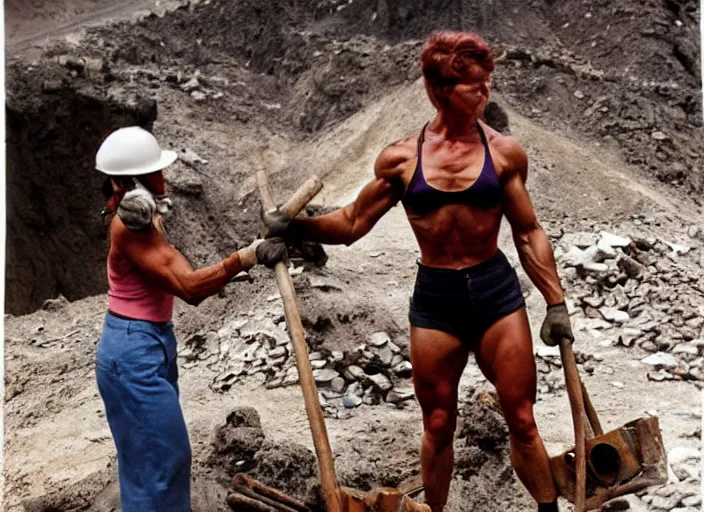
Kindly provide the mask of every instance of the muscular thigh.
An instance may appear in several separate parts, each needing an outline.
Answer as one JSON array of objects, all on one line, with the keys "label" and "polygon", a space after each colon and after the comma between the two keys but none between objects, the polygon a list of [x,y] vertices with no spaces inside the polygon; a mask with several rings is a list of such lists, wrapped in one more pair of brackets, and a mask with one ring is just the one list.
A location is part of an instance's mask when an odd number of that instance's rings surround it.
[{"label": "muscular thigh", "polygon": [[485,375],[495,386],[500,400],[505,409],[527,400],[534,403],[536,394],[536,369],[529,323],[525,308],[522,308],[496,321],[485,333],[476,348],[475,355],[477,364]]},{"label": "muscular thigh", "polygon": [[439,330],[411,327],[411,360],[413,368],[413,378],[417,397],[425,415],[429,414],[435,409],[442,409],[455,410],[457,401],[457,388],[463,371],[466,365],[469,352],[469,348],[456,336]]}]

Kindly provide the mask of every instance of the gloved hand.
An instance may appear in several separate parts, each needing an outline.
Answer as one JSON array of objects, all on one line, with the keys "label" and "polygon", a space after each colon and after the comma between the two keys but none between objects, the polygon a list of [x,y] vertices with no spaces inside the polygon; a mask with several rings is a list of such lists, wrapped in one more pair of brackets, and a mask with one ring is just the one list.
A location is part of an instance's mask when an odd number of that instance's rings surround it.
[{"label": "gloved hand", "polygon": [[255,241],[247,247],[236,251],[239,256],[242,270],[248,270],[257,264],[263,264],[269,268],[273,268],[279,261],[286,260],[287,256],[287,249],[286,244],[282,238],[273,238],[264,240],[260,239]]},{"label": "gloved hand", "polygon": [[569,339],[572,343],[574,340],[569,315],[567,309],[566,304],[563,302],[558,304],[548,305],[546,317],[542,325],[540,333],[541,338],[544,343],[549,346],[555,346],[559,345],[562,339]]},{"label": "gloved hand", "polygon": [[263,241],[256,248],[256,252],[257,262],[264,265],[268,268],[274,268],[278,262],[287,260],[287,247],[285,241],[281,238],[276,238],[270,238]]},{"label": "gloved hand", "polygon": [[261,218],[268,231],[268,236],[269,238],[281,236],[287,231],[291,218],[282,210],[277,207],[276,208],[261,212]]},{"label": "gloved hand", "polygon": [[152,225],[154,215],[157,210],[157,206],[152,196],[148,191],[141,189],[134,189],[126,193],[118,205],[116,213],[126,227],[132,231],[141,232],[150,229]]}]

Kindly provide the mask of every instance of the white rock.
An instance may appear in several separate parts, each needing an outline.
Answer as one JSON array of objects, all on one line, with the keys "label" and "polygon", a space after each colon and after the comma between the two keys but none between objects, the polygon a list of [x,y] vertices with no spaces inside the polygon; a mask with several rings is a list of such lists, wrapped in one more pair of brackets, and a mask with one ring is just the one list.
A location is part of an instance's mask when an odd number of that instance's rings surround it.
[{"label": "white rock", "polygon": [[672,448],[668,453],[667,458],[669,463],[673,465],[692,459],[699,459],[700,455],[700,451],[698,449],[681,446]]},{"label": "white rock", "polygon": [[332,369],[317,369],[313,371],[313,376],[316,383],[321,384],[328,384],[332,382],[335,378],[339,376],[338,372]]},{"label": "white rock", "polygon": [[686,354],[694,356],[698,355],[698,347],[685,342],[678,344],[673,348],[672,353],[675,354]]},{"label": "white rock", "polygon": [[602,254],[607,257],[614,257],[617,255],[617,251],[611,246],[602,239],[598,242],[597,247]]},{"label": "white rock", "polygon": [[613,386],[619,389],[623,389],[624,387],[624,383],[619,381],[615,381],[610,383]]},{"label": "white rock", "polygon": [[341,393],[344,391],[346,384],[345,380],[341,377],[338,376],[333,379],[332,380],[330,384],[332,391],[339,393]]},{"label": "white rock", "polygon": [[605,320],[611,321],[617,323],[623,323],[629,320],[630,316],[627,312],[614,308],[603,307],[599,309],[600,314],[601,313]]},{"label": "white rock", "polygon": [[391,389],[392,385],[388,378],[384,374],[378,373],[380,374],[370,375],[369,378],[375,387],[384,393]]},{"label": "white rock", "polygon": [[551,358],[560,356],[560,351],[559,346],[548,346],[542,345],[537,348],[536,354],[538,357],[545,358]]},{"label": "white rock", "polygon": [[410,362],[405,360],[393,366],[393,370],[394,374],[401,378],[409,378],[412,374],[412,366]]},{"label": "white rock", "polygon": [[385,332],[376,332],[371,335],[369,340],[369,344],[375,347],[381,347],[385,345],[391,341],[389,335]]},{"label": "white rock", "polygon": [[662,352],[658,352],[648,356],[641,360],[641,363],[657,367],[672,368],[677,366],[678,362],[677,358],[668,353]]},{"label": "white rock", "polygon": [[675,256],[687,254],[691,249],[691,247],[686,245],[666,242],[666,243],[670,248],[672,252],[671,254]]},{"label": "white rock", "polygon": [[344,377],[351,381],[354,380],[358,381],[360,380],[364,380],[368,377],[361,367],[355,365],[351,365],[344,370]]},{"label": "white rock", "polygon": [[402,402],[411,399],[415,396],[414,390],[411,388],[396,388],[389,391],[386,396],[386,401],[394,404]]},{"label": "white rock", "polygon": [[626,247],[631,243],[631,239],[610,233],[606,231],[600,231],[600,243],[607,245],[613,248],[616,247]]},{"label": "white rock", "polygon": [[322,369],[327,365],[327,361],[323,359],[318,359],[310,362],[311,366],[314,370],[318,370]]},{"label": "white rock", "polygon": [[668,138],[668,137],[664,132],[660,131],[655,131],[651,133],[651,136],[653,140],[661,141],[669,139]]}]

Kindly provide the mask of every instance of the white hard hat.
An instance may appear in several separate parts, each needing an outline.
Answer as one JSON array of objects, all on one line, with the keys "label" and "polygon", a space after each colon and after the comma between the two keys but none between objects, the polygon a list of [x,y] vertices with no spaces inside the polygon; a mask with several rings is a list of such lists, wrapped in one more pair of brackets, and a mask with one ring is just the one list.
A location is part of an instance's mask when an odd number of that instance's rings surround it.
[{"label": "white hard hat", "polygon": [[170,165],[176,160],[177,156],[175,152],[161,149],[156,139],[149,131],[137,126],[133,126],[116,130],[105,139],[98,151],[96,157],[96,169],[108,175],[136,176],[155,172],[163,169]]}]

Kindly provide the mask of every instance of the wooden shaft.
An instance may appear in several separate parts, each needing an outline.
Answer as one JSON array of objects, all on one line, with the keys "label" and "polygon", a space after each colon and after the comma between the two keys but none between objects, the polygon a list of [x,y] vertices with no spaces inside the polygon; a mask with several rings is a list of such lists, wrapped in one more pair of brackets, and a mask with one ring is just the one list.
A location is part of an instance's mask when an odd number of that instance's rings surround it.
[{"label": "wooden shaft", "polygon": [[[275,268],[277,280],[284,307],[285,318],[294,349],[301,387],[320,471],[321,488],[327,512],[341,512],[342,508],[337,491],[338,486],[335,471],[333,457],[322,412],[309,358],[308,349],[298,307],[293,283],[285,263],[279,262]],[[262,204],[266,210],[275,207],[265,172],[257,172],[257,181]]]},{"label": "wooden shaft", "polygon": [[[300,212],[320,191],[323,187],[321,180],[315,175],[313,175],[297,189],[291,197],[282,205],[281,210],[285,212],[289,218],[294,219]],[[264,210],[268,210],[276,208],[271,192],[267,176],[264,171],[257,171],[256,176],[257,183]],[[265,238],[268,236],[268,231],[265,227],[262,237]],[[263,197],[267,197],[265,202]]]},{"label": "wooden shaft", "polygon": [[301,501],[293,498],[278,490],[265,485],[246,474],[242,473],[238,473],[234,478],[230,487],[239,491],[242,487],[249,488],[257,494],[268,498],[294,509],[299,512],[310,512],[310,509]]},{"label": "wooden shaft", "polygon": [[586,415],[594,435],[595,436],[599,436],[603,434],[603,430],[594,407],[588,394],[586,388],[582,382],[580,382],[582,390],[582,394]]},{"label": "wooden shaft", "polygon": [[305,206],[318,194],[323,187],[323,185],[319,178],[315,175],[313,175],[300,187],[296,191],[282,207],[282,210],[291,218],[296,217]]},{"label": "wooden shaft", "polygon": [[257,499],[252,498],[230,490],[226,498],[226,501],[231,510],[238,512],[280,512],[279,510],[261,502]]},{"label": "wooden shaft", "polygon": [[571,407],[572,416],[575,434],[576,478],[575,503],[575,512],[585,512],[586,488],[586,460],[585,417],[582,387],[571,343],[569,339],[562,339],[560,345],[560,352],[566,381],[566,385]]}]

